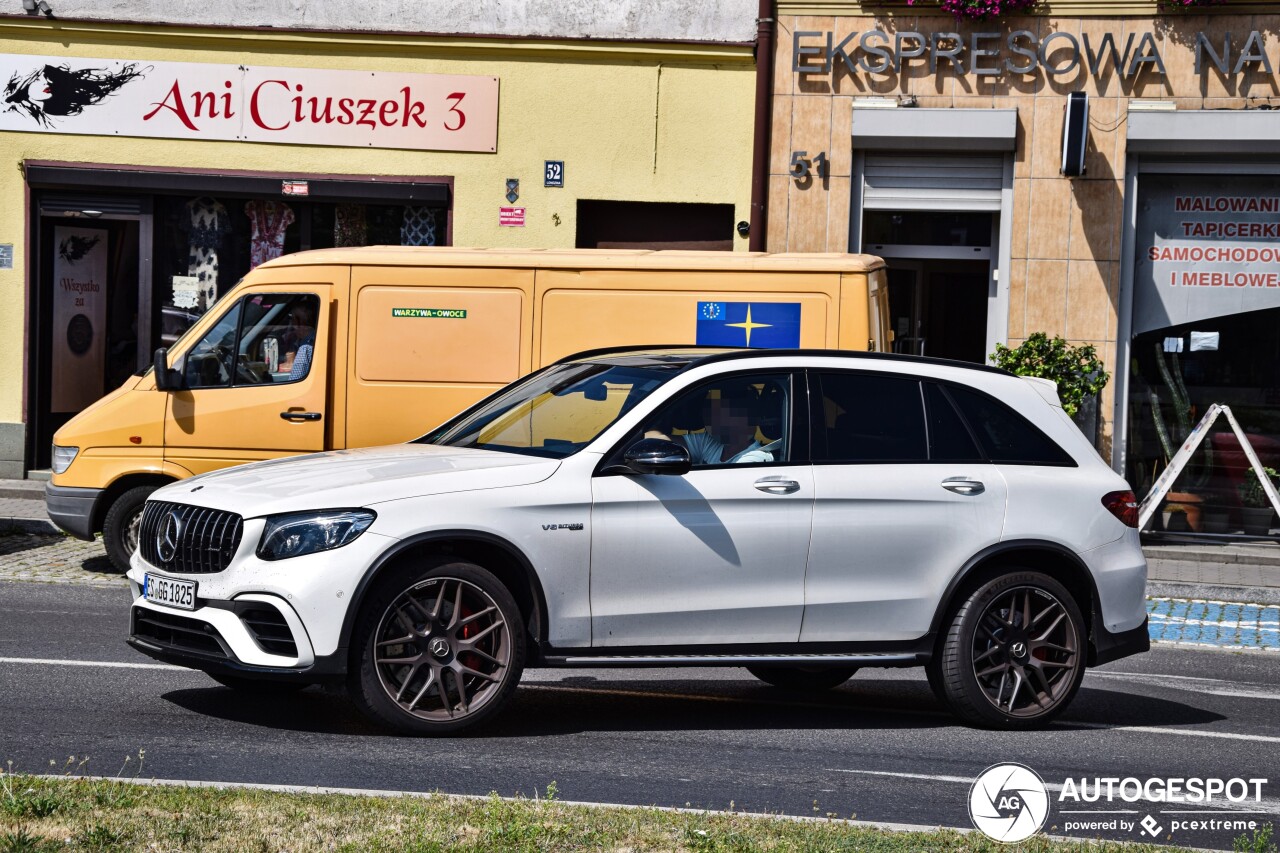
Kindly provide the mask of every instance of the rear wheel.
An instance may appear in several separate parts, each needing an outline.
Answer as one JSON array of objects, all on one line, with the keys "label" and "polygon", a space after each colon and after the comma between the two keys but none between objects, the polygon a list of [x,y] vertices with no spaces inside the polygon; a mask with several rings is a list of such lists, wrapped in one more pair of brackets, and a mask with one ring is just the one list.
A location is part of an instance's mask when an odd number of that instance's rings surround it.
[{"label": "rear wheel", "polygon": [[1085,671],[1086,639],[1084,621],[1073,597],[1059,582],[1039,572],[1021,571],[996,578],[972,592],[951,620],[936,657],[929,665],[930,684],[949,708],[969,724],[997,728],[1029,728],[1041,725],[1063,711],[1077,692]]},{"label": "rear wheel", "polygon": [[477,725],[493,717],[509,700],[519,680],[525,659],[525,626],[520,612],[508,590],[496,577],[478,565],[446,558],[398,572],[379,586],[362,609],[355,639],[359,657],[349,677],[352,696],[361,709],[377,722],[406,734],[448,735]]},{"label": "rear wheel", "polygon": [[147,499],[160,486],[154,485],[145,485],[131,488],[116,498],[105,515],[103,529],[104,546],[113,565],[122,573],[128,571],[131,556],[138,545],[138,537],[143,507]]},{"label": "rear wheel", "polygon": [[745,667],[749,672],[759,679],[773,686],[785,689],[804,692],[817,692],[832,689],[849,680],[857,671],[857,667],[850,666],[838,667],[803,666],[799,665],[781,666],[758,665]]}]

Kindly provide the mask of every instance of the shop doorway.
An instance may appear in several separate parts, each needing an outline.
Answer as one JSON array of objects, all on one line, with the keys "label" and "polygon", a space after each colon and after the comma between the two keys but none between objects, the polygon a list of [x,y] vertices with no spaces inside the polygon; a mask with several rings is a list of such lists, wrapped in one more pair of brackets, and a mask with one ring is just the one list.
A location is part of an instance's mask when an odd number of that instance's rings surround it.
[{"label": "shop doorway", "polygon": [[863,251],[883,257],[887,265],[889,328],[892,334],[891,352],[984,363],[990,348],[989,322],[996,297],[994,264],[997,215],[987,212],[877,211],[864,212],[862,241]]},{"label": "shop doorway", "polygon": [[31,372],[48,380],[30,385],[28,412],[29,468],[47,469],[53,434],[76,413],[121,384],[146,362],[148,305],[141,304],[150,281],[150,214],[141,200],[70,197],[50,196],[39,203],[36,260],[29,301],[33,313],[28,351],[36,369]]}]

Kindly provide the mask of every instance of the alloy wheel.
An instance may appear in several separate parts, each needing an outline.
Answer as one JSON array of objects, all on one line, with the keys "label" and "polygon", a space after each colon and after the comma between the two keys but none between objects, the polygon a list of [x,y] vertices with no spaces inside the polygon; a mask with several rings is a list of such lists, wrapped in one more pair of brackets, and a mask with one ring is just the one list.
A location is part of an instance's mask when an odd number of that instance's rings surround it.
[{"label": "alloy wheel", "polygon": [[510,628],[493,598],[477,585],[455,577],[434,577],[410,587],[391,602],[381,618],[375,635],[374,662],[378,678],[388,697],[405,713],[429,722],[459,721],[477,713],[498,696],[511,671],[512,642]]},{"label": "alloy wheel", "polygon": [[125,522],[122,533],[122,543],[126,553],[131,554],[137,550],[139,539],[142,516],[142,507],[139,507]]},{"label": "alloy wheel", "polygon": [[1078,645],[1079,633],[1070,613],[1059,599],[1044,589],[1030,586],[1019,586],[1002,592],[987,605],[978,622],[973,641],[973,673],[986,699],[999,711],[1014,717],[1031,718],[1049,712],[1071,693],[1077,671],[1083,663]]}]

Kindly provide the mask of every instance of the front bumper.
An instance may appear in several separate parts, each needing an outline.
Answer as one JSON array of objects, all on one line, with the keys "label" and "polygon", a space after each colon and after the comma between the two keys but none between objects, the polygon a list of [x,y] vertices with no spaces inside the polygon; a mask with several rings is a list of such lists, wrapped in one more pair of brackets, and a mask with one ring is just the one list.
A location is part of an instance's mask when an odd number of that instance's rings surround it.
[{"label": "front bumper", "polygon": [[96,488],[64,487],[56,486],[49,482],[45,488],[46,510],[49,517],[59,528],[77,538],[89,541],[94,539],[94,520],[98,502],[105,490]]}]

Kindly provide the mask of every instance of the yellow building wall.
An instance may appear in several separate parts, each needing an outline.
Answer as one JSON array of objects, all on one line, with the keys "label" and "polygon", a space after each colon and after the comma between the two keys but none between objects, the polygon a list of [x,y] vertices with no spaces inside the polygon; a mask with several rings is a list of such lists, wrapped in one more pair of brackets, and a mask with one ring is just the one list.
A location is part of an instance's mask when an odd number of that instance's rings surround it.
[{"label": "yellow building wall", "polygon": [[[9,19],[0,21],[0,52],[144,61],[174,61],[292,67],[498,76],[500,83],[497,153],[487,154],[89,136],[49,133],[0,133],[0,243],[14,243],[14,270],[0,270],[0,424],[22,422],[26,248],[24,179],[18,164],[27,159],[209,170],[230,169],[304,174],[331,173],[453,178],[453,242],[455,246],[571,247],[575,244],[577,199],[734,204],[735,221],[749,219],[755,65],[750,46],[561,42],[314,33],[265,33]],[[527,209],[526,228],[498,226],[508,178],[520,178],[520,205]],[[565,161],[565,188],[543,188],[543,163],[549,159]],[[746,250],[746,241],[735,234],[736,249]]]}]

